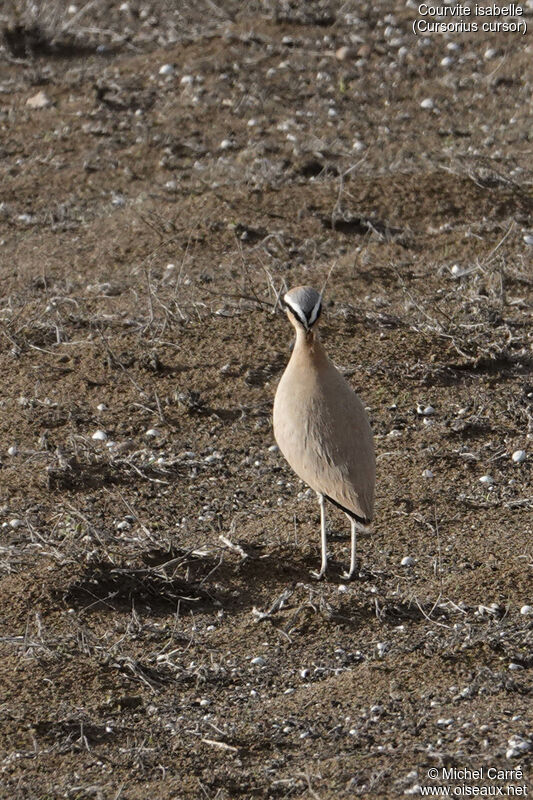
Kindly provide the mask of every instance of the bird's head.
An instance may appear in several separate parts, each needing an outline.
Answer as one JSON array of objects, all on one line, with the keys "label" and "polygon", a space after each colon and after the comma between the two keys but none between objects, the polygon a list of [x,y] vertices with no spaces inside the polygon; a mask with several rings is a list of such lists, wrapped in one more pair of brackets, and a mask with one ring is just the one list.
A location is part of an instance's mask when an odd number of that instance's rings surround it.
[{"label": "bird's head", "polygon": [[289,290],[283,297],[283,305],[289,319],[297,331],[303,329],[306,333],[310,332],[313,327],[317,322],[320,316],[322,305],[322,297],[315,289],[309,286],[299,286]]}]

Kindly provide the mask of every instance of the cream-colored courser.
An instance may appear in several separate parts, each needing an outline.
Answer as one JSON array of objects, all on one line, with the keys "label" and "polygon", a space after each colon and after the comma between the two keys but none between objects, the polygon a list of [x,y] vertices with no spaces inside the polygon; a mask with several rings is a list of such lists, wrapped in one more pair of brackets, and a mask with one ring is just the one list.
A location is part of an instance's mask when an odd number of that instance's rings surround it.
[{"label": "cream-colored courser", "polygon": [[324,576],[327,566],[327,553],[324,499],[329,500],[346,513],[351,523],[351,549],[350,570],[342,576],[350,580],[356,569],[356,543],[357,529],[370,523],[373,517],[375,474],[375,458],[372,432],[367,415],[361,401],[329,359],[320,341],[316,328],[321,310],[321,295],[310,286],[292,288],[283,298],[287,315],[296,331],[296,340],[291,357],[276,391],[273,414],[274,434],[280,450],[296,474],[317,493],[321,512],[321,541],[322,557],[320,573],[312,573],[319,579]]}]

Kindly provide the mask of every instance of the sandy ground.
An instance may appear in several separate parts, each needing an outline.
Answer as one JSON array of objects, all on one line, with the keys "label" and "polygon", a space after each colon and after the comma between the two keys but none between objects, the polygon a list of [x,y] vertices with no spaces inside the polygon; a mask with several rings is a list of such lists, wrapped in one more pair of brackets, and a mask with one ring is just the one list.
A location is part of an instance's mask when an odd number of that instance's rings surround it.
[{"label": "sandy ground", "polygon": [[[0,796],[7,798],[181,799],[395,797],[436,786],[518,794],[530,781],[533,641],[531,438],[533,434],[533,176],[531,106],[533,49],[531,33],[412,34],[417,5],[386,0],[364,10],[361,3],[165,3],[38,4],[0,10],[3,44],[0,54],[0,334],[0,672]],[[325,288],[321,335],[327,350],[369,408],[378,457],[376,519],[371,533],[359,541],[360,573],[349,585],[340,576],[349,559],[349,529],[341,512],[329,509],[331,565],[326,582],[312,581],[320,559],[318,504],[275,450],[270,415],[275,388],[290,354],[292,331],[276,300],[286,287],[302,283]],[[533,27],[531,1],[520,19]]]}]

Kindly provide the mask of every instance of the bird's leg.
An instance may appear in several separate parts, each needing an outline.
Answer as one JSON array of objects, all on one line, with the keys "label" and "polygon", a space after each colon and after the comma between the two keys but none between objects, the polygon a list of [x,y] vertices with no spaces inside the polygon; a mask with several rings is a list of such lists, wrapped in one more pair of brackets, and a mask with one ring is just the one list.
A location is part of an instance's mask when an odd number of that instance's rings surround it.
[{"label": "bird's leg", "polygon": [[350,518],[351,526],[351,546],[350,565],[349,572],[343,572],[342,577],[346,580],[351,580],[356,570],[356,566],[357,562],[356,557],[357,528],[357,523],[354,519]]},{"label": "bird's leg", "polygon": [[321,518],[321,565],[320,572],[311,572],[312,576],[319,580],[320,580],[324,577],[327,567],[327,549],[326,530],[325,507],[325,503],[324,496],[318,492],[317,494],[320,506]]}]

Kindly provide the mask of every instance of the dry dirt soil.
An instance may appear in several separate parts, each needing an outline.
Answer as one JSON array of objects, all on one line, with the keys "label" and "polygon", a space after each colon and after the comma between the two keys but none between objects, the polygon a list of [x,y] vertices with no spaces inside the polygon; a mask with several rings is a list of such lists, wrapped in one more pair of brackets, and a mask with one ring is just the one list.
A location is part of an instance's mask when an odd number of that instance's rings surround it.
[{"label": "dry dirt soil", "polygon": [[[143,2],[21,3],[0,7],[0,281],[0,777],[2,798],[184,799],[397,797],[443,786],[454,792],[527,789],[532,755],[532,643],[533,232],[532,35],[460,32],[414,37],[415,4],[400,2]],[[309,576],[320,560],[318,503],[274,447],[270,412],[276,385],[289,356],[292,331],[277,302],[286,287],[302,283],[324,288],[323,341],[332,358],[364,400],[375,432],[378,472],[375,525],[359,544],[360,573],[349,585],[340,577],[349,557],[348,525],[340,511],[329,509],[331,568],[322,584]],[[442,769],[484,769],[483,777],[448,778]],[[533,28],[532,2],[521,17]],[[494,778],[489,767],[516,771]]]}]

